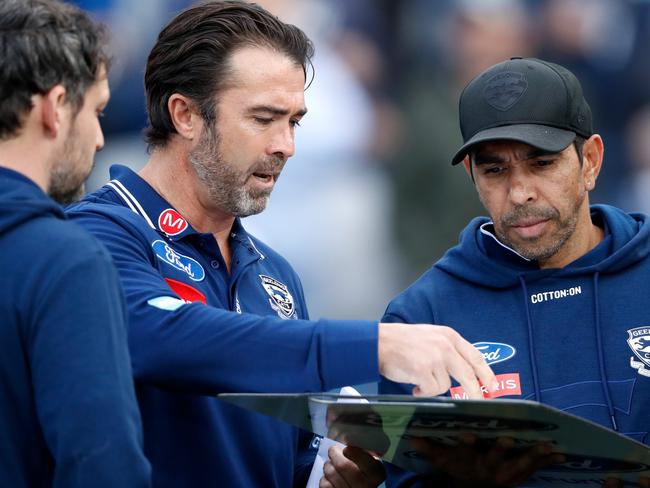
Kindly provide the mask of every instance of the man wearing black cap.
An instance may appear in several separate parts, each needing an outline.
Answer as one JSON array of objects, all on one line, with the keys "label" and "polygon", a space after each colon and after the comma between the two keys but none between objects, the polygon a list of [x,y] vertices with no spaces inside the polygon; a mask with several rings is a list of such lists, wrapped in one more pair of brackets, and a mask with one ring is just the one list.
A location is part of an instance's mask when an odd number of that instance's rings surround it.
[{"label": "man wearing black cap", "polygon": [[[539,401],[590,420],[650,445],[650,416],[646,410],[650,392],[650,308],[635,296],[650,296],[650,226],[645,215],[629,214],[607,205],[589,205],[589,192],[594,189],[604,154],[602,138],[593,132],[591,113],[577,78],[563,67],[537,59],[514,58],[491,67],[472,80],[462,92],[459,105],[461,131],[465,142],[452,159],[453,164],[463,163],[490,217],[475,218],[462,233],[458,244],[417,281],[390,303],[382,321],[445,323],[455,328],[482,352],[501,381],[502,389],[495,395]],[[538,445],[523,464],[517,458],[500,465],[506,469],[496,471],[502,446],[484,454],[474,452],[470,462],[457,456],[455,460],[439,451],[431,450],[432,461],[450,474],[449,484],[476,486],[516,486],[545,464],[562,461]],[[387,486],[413,486],[415,474],[391,473]],[[408,393],[405,386],[385,380],[380,385],[380,393]],[[452,396],[463,397],[461,388],[451,388]]]}]

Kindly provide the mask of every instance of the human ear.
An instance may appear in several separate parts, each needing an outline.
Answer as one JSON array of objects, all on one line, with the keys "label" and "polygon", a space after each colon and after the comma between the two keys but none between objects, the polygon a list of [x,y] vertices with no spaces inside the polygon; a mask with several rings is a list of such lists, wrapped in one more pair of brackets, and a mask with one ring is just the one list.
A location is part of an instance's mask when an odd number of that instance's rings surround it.
[{"label": "human ear", "polygon": [[583,149],[583,157],[582,172],[586,191],[592,191],[595,187],[597,178],[601,169],[604,155],[604,145],[602,139],[599,134],[595,134],[586,140]]},{"label": "human ear", "polygon": [[168,109],[171,120],[178,134],[182,137],[188,140],[192,140],[197,136],[200,125],[198,122],[199,115],[194,109],[194,105],[192,101],[186,97],[175,92],[168,100]]},{"label": "human ear", "polygon": [[34,105],[40,108],[40,117],[44,131],[50,138],[56,138],[60,131],[62,125],[67,119],[71,117],[71,107],[66,98],[66,88],[59,84],[52,87],[46,94],[40,95],[40,103]]}]

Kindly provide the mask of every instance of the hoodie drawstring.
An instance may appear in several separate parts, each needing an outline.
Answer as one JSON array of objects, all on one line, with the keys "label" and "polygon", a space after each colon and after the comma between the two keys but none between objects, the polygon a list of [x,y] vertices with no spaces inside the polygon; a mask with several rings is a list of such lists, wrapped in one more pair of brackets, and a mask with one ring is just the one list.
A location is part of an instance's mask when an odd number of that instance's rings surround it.
[{"label": "hoodie drawstring", "polygon": [[[613,430],[618,431],[612,399],[605,367],[604,350],[602,344],[602,334],[600,320],[599,294],[598,290],[599,274],[597,271],[593,276],[594,290],[595,330],[596,336],[599,372],[604,395]],[[523,290],[528,330],[528,337],[534,392],[534,399],[541,402],[541,391],[539,385],[537,365],[535,359],[534,339],[531,313],[528,302],[528,290],[523,276],[519,276],[520,283]]]},{"label": "hoodie drawstring", "polygon": [[526,283],[523,276],[518,276],[523,290],[525,308],[526,312],[528,330],[529,348],[534,391],[534,399],[539,402],[541,399],[541,393],[539,385],[537,365],[535,359],[534,338],[532,324],[531,312],[528,303],[528,293]]},{"label": "hoodie drawstring", "polygon": [[618,431],[615,417],[615,413],[609,387],[608,379],[606,374],[604,354],[602,343],[602,335],[600,322],[599,299],[598,287],[599,273],[596,272],[593,279],[594,283],[595,321],[595,328],[598,353],[598,358],[600,374],[603,391],[611,421],[613,430]]}]

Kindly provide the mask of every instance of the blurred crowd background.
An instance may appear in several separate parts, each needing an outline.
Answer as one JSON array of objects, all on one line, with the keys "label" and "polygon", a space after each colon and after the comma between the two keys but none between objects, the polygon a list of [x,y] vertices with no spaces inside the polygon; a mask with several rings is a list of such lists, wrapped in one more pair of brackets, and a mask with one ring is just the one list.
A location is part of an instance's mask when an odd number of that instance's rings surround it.
[{"label": "blurred crowd background", "polygon": [[[616,204],[627,210],[650,212],[650,1],[638,0],[259,0],[261,4],[286,21],[302,27],[316,44],[315,77],[305,96],[309,112],[297,130],[297,154],[288,162],[264,214],[243,221],[248,230],[285,255],[301,275],[312,317],[379,318],[389,300],[424,271],[457,241],[458,234],[471,218],[484,212],[463,169],[450,166],[450,159],[460,142],[456,104],[461,89],[471,78],[490,65],[513,56],[536,56],[565,65],[579,77],[593,112],[595,129],[605,138],[605,164],[591,201]],[[107,144],[100,154],[88,187],[92,190],[107,181],[109,164],[124,163],[138,170],[148,159],[140,133],[146,123],[142,80],[146,58],[161,27],[177,12],[194,2],[183,0],[79,0],[75,2],[111,26],[114,60],[111,75],[112,98],[103,121]]]}]

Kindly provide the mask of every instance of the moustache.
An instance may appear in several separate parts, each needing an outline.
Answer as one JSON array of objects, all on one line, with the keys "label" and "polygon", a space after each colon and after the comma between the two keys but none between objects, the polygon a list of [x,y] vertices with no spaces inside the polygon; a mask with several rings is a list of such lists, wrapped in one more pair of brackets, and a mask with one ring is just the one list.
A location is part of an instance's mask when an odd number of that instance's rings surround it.
[{"label": "moustache", "polygon": [[557,209],[550,207],[538,208],[521,205],[508,212],[500,219],[503,226],[515,226],[523,221],[532,219],[547,220],[555,219],[559,218],[559,213]]},{"label": "moustache", "polygon": [[249,172],[251,175],[255,173],[259,173],[270,174],[278,175],[282,170],[287,160],[279,156],[271,156],[264,159],[257,163]]}]

